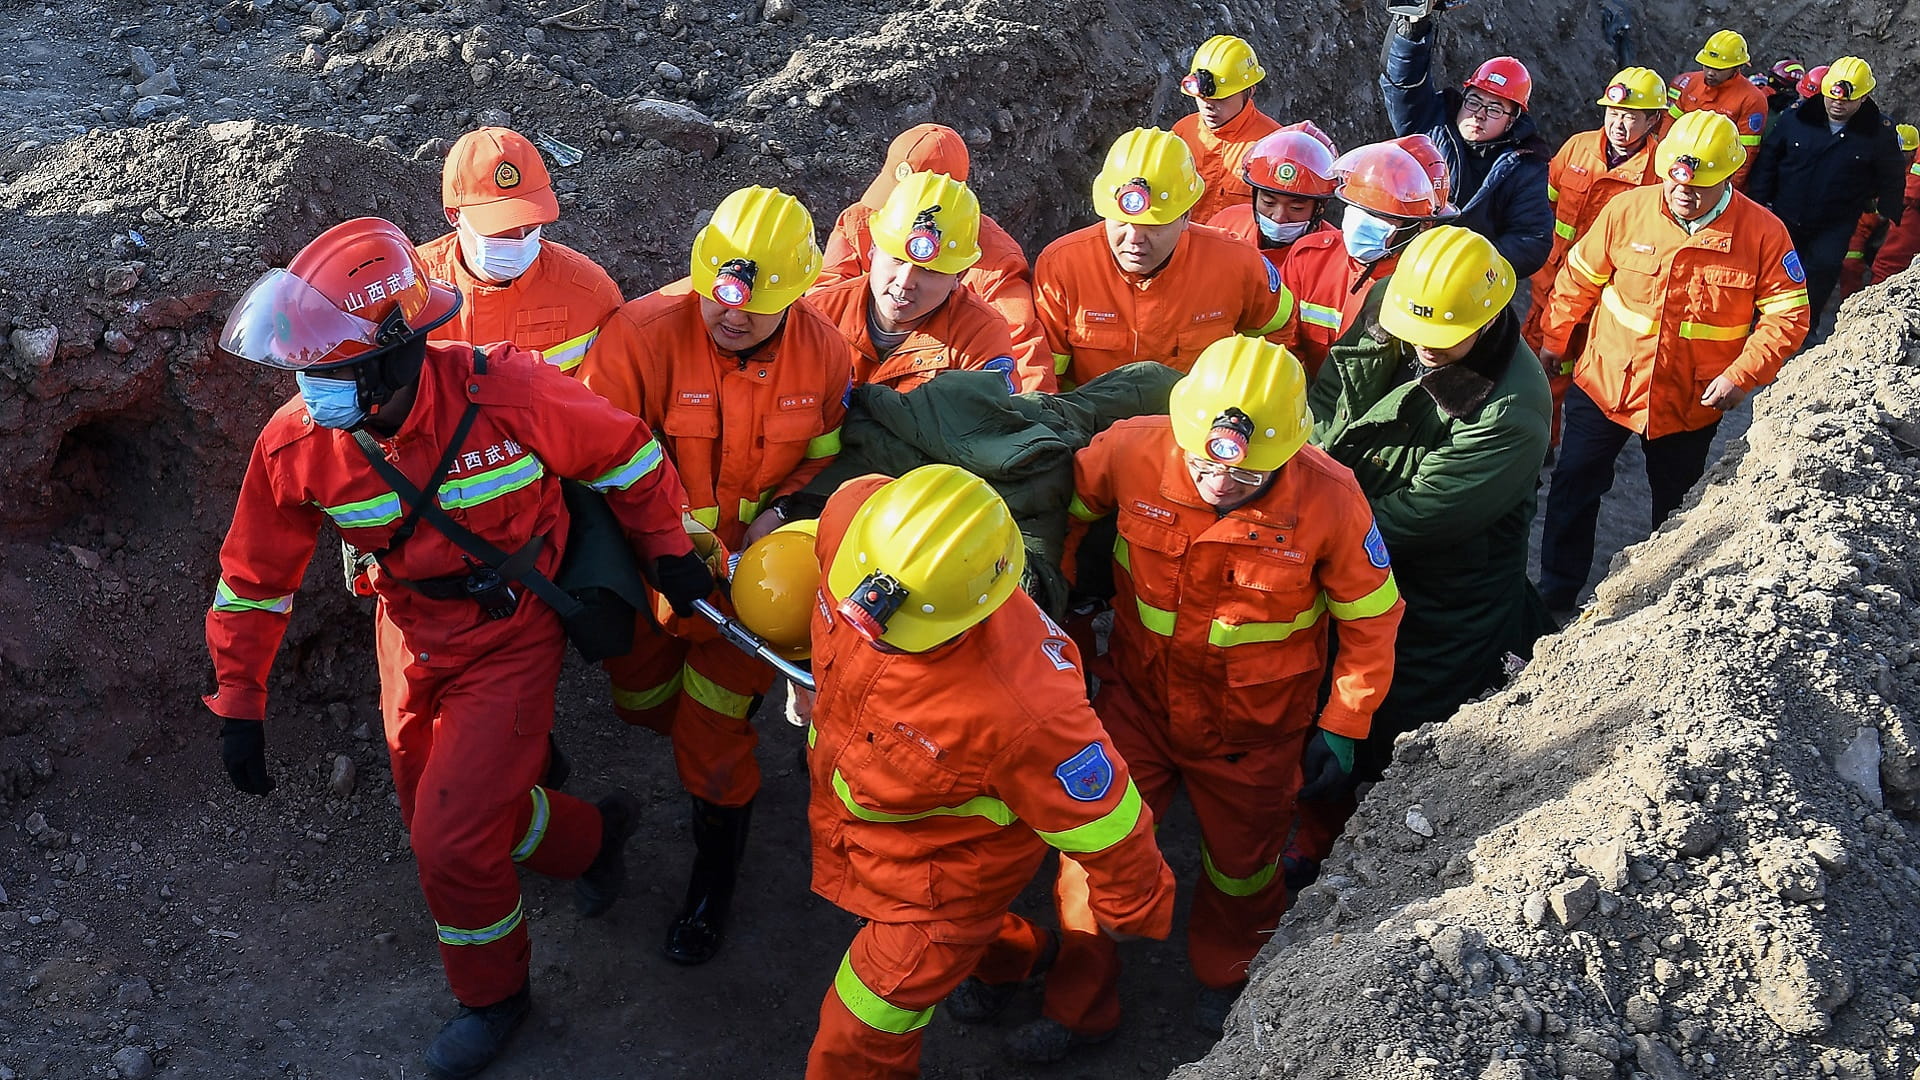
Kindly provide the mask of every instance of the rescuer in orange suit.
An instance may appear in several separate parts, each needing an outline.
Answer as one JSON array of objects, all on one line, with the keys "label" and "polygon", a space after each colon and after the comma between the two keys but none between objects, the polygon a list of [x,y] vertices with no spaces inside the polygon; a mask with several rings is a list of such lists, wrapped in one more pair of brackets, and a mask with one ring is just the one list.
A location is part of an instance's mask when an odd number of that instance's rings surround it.
[{"label": "rescuer in orange suit", "polygon": [[[751,186],[728,195],[693,242],[689,277],[626,304],[608,322],[584,362],[581,377],[586,385],[657,430],[688,491],[692,517],[714,532],[727,551],[739,551],[786,519],[785,497],[805,486],[837,453],[852,360],[848,346],[829,321],[799,300],[821,265],[811,217],[797,199],[778,190]],[[684,906],[667,933],[664,955],[680,964],[703,964],[720,947],[760,776],[751,717],[774,677],[770,666],[737,650],[700,620],[683,618],[670,626],[671,640],[648,640],[628,656],[607,662],[616,713],[625,721],[670,736],[680,780],[691,796],[695,857]]]},{"label": "rescuer in orange suit", "polygon": [[482,128],[463,135],[450,150],[442,173],[442,199],[447,221],[456,230],[419,246],[419,254],[431,277],[452,283],[464,300],[459,312],[430,335],[430,340],[488,343],[504,340],[541,353],[548,363],[573,374],[602,324],[622,302],[620,290],[607,273],[589,257],[540,235],[543,227],[558,220],[559,210],[546,168],[536,148],[519,133],[503,128]]},{"label": "rescuer in orange suit", "polygon": [[1767,94],[1740,74],[1751,59],[1744,36],[1730,29],[1722,29],[1711,35],[1696,57],[1703,69],[1681,74],[1667,84],[1668,114],[1662,125],[1662,135],[1684,114],[1705,109],[1723,116],[1733,122],[1746,157],[1733,176],[1734,189],[1744,191],[1748,175],[1768,125],[1770,107]]},{"label": "rescuer in orange suit", "polygon": [[301,394],[276,411],[257,440],[220,558],[220,577],[205,628],[218,688],[203,700],[222,719],[222,759],[236,787],[257,796],[273,789],[263,753],[268,676],[323,522],[378,562],[365,573],[374,596],[382,710],[396,792],[458,1012],[426,1050],[427,1065],[436,1077],[472,1077],[493,1059],[529,1011],[529,938],[514,864],[576,883],[578,910],[598,916],[619,896],[625,877],[622,849],[634,827],[635,805],[618,793],[593,804],[541,786],[565,637],[554,611],[517,580],[472,561],[429,519],[421,521],[368,460],[377,454],[464,528],[551,578],[560,562],[570,528],[558,481],[570,476],[601,492],[675,607],[686,610],[714,586],[679,523],[684,491],[648,428],[516,346],[428,345],[426,334],[454,314],[461,299],[448,285],[429,280],[409,238],[389,222],[364,217],[336,226],[250,286],[230,315],[219,345],[228,355],[295,372]]},{"label": "rescuer in orange suit", "polygon": [[[1311,429],[1302,368],[1284,348],[1257,338],[1231,337],[1208,346],[1170,395],[1170,415],[1122,420],[1076,455],[1073,517],[1082,523],[1116,515],[1114,624],[1108,653],[1115,677],[1102,680],[1094,705],[1157,820],[1184,784],[1200,827],[1202,867],[1188,928],[1188,955],[1202,987],[1194,1016],[1215,1033],[1247,976],[1247,967],[1288,906],[1278,867],[1300,796],[1326,797],[1350,788],[1354,753],[1389,685],[1402,603],[1370,505],[1349,470],[1306,443]],[[1063,933],[1047,976],[1043,1017],[1011,1033],[1008,1051],[1028,1063],[1060,1060],[1076,1045],[1103,1040],[1120,1025],[1118,952],[1087,912],[1085,870],[1075,857],[1063,857],[1056,893]],[[955,1018],[979,1022],[998,1013],[1023,977],[1046,961],[1046,937],[1005,935],[989,967],[954,996]],[[1329,669],[1329,624],[1338,628],[1339,650]],[[1331,697],[1315,716],[1318,696],[1330,676]]]},{"label": "rescuer in orange suit", "polygon": [[1255,144],[1281,127],[1253,103],[1253,89],[1266,74],[1249,42],[1230,35],[1215,35],[1200,46],[1178,88],[1195,102],[1195,111],[1179,118],[1171,131],[1187,144],[1205,188],[1190,214],[1195,221],[1208,222],[1223,209],[1252,199],[1253,189],[1243,175],[1243,163]]},{"label": "rescuer in orange suit", "polygon": [[[858,201],[841,211],[827,239],[822,272],[814,288],[820,290],[871,270],[870,252],[874,249],[868,223],[882,209],[895,186],[914,172],[942,173],[964,183],[969,180],[970,156],[963,138],[950,127],[922,123],[898,135],[890,145],[886,163]],[[1035,306],[1032,275],[1028,260],[1018,243],[992,217],[982,214],[979,235],[982,258],[963,273],[961,282],[1005,317],[1014,346],[1014,355],[1022,372],[1036,372],[1046,367],[1049,358]],[[1020,390],[1053,390],[1030,375]]]},{"label": "rescuer in orange suit", "polygon": [[[1618,194],[1661,181],[1653,166],[1660,122],[1665,116],[1666,89],[1658,74],[1647,68],[1629,67],[1616,74],[1597,102],[1604,110],[1602,127],[1571,136],[1550,162],[1548,196],[1555,208],[1554,241],[1543,270],[1533,276],[1532,299],[1522,333],[1529,347],[1538,351],[1542,343],[1542,325],[1555,278],[1574,242],[1585,233],[1608,202]],[[1561,406],[1572,379],[1572,363],[1582,349],[1587,333],[1584,323],[1573,331],[1560,368],[1547,372],[1553,402],[1550,446],[1558,444]]]},{"label": "rescuer in orange suit", "polygon": [[1017,364],[1004,318],[963,284],[963,273],[980,258],[978,201],[964,183],[939,173],[915,173],[900,182],[870,225],[872,270],[808,295],[808,303],[836,325],[854,354],[853,384],[875,383],[905,392],[949,370],[995,370],[1007,379],[1010,394],[1029,388],[1051,389],[1055,380],[1049,363],[1024,371]]},{"label": "rescuer in orange suit", "polygon": [[1069,389],[1126,363],[1155,360],[1185,371],[1208,343],[1233,334],[1263,335],[1289,332],[1294,307],[1277,271],[1250,248],[1216,229],[1192,224],[1188,218],[1204,187],[1186,145],[1164,129],[1134,129],[1117,139],[1093,183],[1093,204],[1103,221],[1058,238],[1043,251],[1036,265],[1036,300],[1062,388]]},{"label": "rescuer in orange suit", "polygon": [[[892,481],[872,476],[849,482],[830,498],[818,524],[819,590],[811,637],[818,698],[808,733],[814,892],[863,920],[823,1002],[806,1074],[810,1080],[903,1080],[917,1076],[922,1032],[938,1003],[978,966],[997,940],[1008,955],[1034,948],[1043,934],[1007,910],[1052,849],[1071,855],[1082,872],[1085,927],[1112,936],[1164,938],[1171,928],[1174,880],[1154,841],[1154,821],[1121,756],[1088,703],[1078,649],[1017,585],[1024,566],[1023,541],[1004,502],[985,482],[954,466],[929,464]],[[982,967],[995,980],[1025,974]]]},{"label": "rescuer in orange suit", "polygon": [[1325,219],[1336,185],[1333,166],[1339,152],[1330,139],[1309,121],[1286,126],[1262,139],[1247,154],[1240,177],[1253,189],[1249,201],[1228,206],[1206,223],[1254,246],[1273,267],[1281,269],[1297,241],[1312,233],[1322,232],[1337,235],[1338,229]]},{"label": "rescuer in orange suit", "polygon": [[1770,212],[1733,188],[1733,178],[1745,156],[1734,125],[1715,112],[1685,114],[1664,136],[1655,155],[1663,184],[1617,196],[1569,253],[1556,280],[1543,328],[1543,362],[1551,370],[1564,356],[1573,328],[1590,318],[1591,328],[1566,399],[1562,446],[1552,475],[1543,522],[1540,593],[1551,611],[1570,612],[1588,578],[1601,499],[1614,482],[1616,457],[1629,438],[1640,436],[1651,494],[1652,526],[1657,528],[1678,506],[1704,471],[1715,429],[1724,413],[1773,380],[1809,332],[1810,312],[1806,273],[1785,226]]},{"label": "rescuer in orange suit", "polygon": [[1901,124],[1897,130],[1900,147],[1909,157],[1908,172],[1905,179],[1903,199],[1905,210],[1899,222],[1891,225],[1873,264],[1873,280],[1879,283],[1908,268],[1920,250],[1920,161],[1915,158],[1916,149],[1920,149],[1920,130],[1910,124]]},{"label": "rescuer in orange suit", "polygon": [[1312,233],[1295,243],[1281,271],[1284,285],[1298,304],[1299,316],[1292,335],[1274,335],[1274,340],[1288,345],[1311,378],[1317,373],[1331,345],[1350,329],[1373,284],[1390,276],[1400,251],[1425,229],[1448,214],[1447,188],[1434,182],[1445,177],[1445,163],[1426,136],[1414,135],[1398,140],[1359,147],[1335,161],[1336,197],[1345,206],[1340,231]]}]

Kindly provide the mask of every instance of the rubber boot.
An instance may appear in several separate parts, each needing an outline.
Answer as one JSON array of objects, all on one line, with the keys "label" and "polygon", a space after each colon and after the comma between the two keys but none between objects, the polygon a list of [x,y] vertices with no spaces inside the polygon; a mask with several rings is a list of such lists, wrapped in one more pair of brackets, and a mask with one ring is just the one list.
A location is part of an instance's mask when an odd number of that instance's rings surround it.
[{"label": "rubber boot", "polygon": [[664,956],[675,962],[688,965],[704,964],[719,951],[734,891],[738,866],[744,853],[751,813],[751,801],[740,807],[723,807],[695,797],[692,801],[692,829],[696,851],[686,899],[680,914],[670,927],[663,947]]},{"label": "rubber boot", "polygon": [[480,1073],[501,1053],[512,1034],[526,1018],[530,1009],[530,991],[524,985],[518,992],[503,1001],[477,1008],[461,1005],[455,1016],[444,1025],[426,1051],[425,1060],[431,1075],[449,1080],[465,1080]]},{"label": "rubber boot", "polygon": [[623,792],[614,792],[595,802],[602,819],[602,843],[594,859],[575,882],[576,910],[583,918],[595,918],[604,914],[623,893],[626,881],[624,849],[637,828],[639,811],[632,798]]}]

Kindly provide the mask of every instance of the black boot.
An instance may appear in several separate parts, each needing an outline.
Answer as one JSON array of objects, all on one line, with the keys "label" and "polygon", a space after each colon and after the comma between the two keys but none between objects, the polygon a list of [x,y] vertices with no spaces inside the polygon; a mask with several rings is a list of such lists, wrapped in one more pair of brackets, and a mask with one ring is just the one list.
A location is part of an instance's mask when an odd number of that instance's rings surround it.
[{"label": "black boot", "polygon": [[626,878],[624,848],[637,827],[638,810],[632,799],[623,792],[614,792],[595,802],[602,816],[602,844],[593,861],[575,882],[576,910],[583,918],[595,918],[605,913],[623,892]]},{"label": "black boot", "polygon": [[563,751],[551,732],[548,739],[549,749],[549,757],[545,773],[540,785],[548,790],[557,791],[562,790],[571,773],[571,760]]},{"label": "black boot", "polygon": [[424,1058],[432,1075],[450,1080],[464,1080],[481,1072],[501,1053],[512,1034],[525,1019],[530,1010],[530,991],[524,985],[517,993],[502,1001],[478,1008],[461,1005],[453,1018],[444,1025],[427,1050]]},{"label": "black boot", "polygon": [[692,832],[697,847],[686,899],[681,912],[669,929],[663,949],[666,958],[685,965],[703,964],[716,954],[722,942],[724,927],[733,895],[738,865],[744,852],[751,812],[751,802],[741,807],[722,807],[697,798],[692,798]]}]

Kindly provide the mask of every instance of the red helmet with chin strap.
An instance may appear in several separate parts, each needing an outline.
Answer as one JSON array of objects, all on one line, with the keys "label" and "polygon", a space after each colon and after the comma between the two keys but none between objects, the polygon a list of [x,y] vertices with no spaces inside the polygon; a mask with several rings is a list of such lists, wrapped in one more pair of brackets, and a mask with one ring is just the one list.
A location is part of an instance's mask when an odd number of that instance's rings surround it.
[{"label": "red helmet with chin strap", "polygon": [[1449,170],[1443,154],[1430,137],[1422,133],[1415,133],[1392,140],[1392,144],[1406,150],[1425,170],[1432,184],[1439,208],[1435,214],[1447,213],[1453,209],[1450,205],[1451,184]]},{"label": "red helmet with chin strap", "polygon": [[319,370],[357,364],[372,354],[417,339],[454,316],[463,299],[451,285],[430,280],[409,238],[395,225],[383,219],[368,217],[350,220],[330,228],[303,248],[285,269],[270,270],[250,285],[230,313],[220,340],[220,349],[243,359],[284,370]]},{"label": "red helmet with chin strap", "polygon": [[1513,103],[1523,110],[1527,108],[1531,94],[1532,80],[1529,71],[1518,59],[1508,56],[1493,57],[1482,63],[1472,76],[1463,82],[1463,88],[1476,88],[1487,94]]},{"label": "red helmet with chin strap", "polygon": [[1283,129],[1263,137],[1249,152],[1242,169],[1242,178],[1254,188],[1300,197],[1325,200],[1332,197],[1337,183],[1333,170],[1335,155],[1323,142],[1304,131]]}]

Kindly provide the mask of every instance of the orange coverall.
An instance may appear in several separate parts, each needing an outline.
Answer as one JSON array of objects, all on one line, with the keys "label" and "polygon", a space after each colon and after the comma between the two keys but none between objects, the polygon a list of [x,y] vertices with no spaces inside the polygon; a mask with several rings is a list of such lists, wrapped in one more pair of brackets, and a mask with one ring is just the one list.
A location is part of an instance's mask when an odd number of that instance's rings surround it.
[{"label": "orange coverall", "polygon": [[1916,254],[1920,254],[1920,160],[1910,165],[1903,196],[1905,208],[1900,222],[1890,227],[1873,265],[1873,277],[1876,282],[1883,281],[1907,269]]},{"label": "orange coverall", "polygon": [[[1036,373],[1048,370],[1048,357],[1043,333],[1035,308],[1032,279],[1028,261],[1018,243],[992,218],[982,213],[978,241],[982,250],[981,260],[960,275],[963,283],[998,312],[1008,325],[1014,355],[1024,376],[1020,392],[1036,390],[1051,392],[1055,389],[1050,371],[1043,382]],[[838,283],[869,271],[872,242],[869,222],[879,208],[858,201],[841,212],[827,240],[821,273],[812,290],[815,294]]]},{"label": "orange coverall", "polygon": [[1662,121],[1660,134],[1664,136],[1674,121],[1686,113],[1704,109],[1719,113],[1733,121],[1746,154],[1746,163],[1734,174],[1735,189],[1743,190],[1767,124],[1769,109],[1766,94],[1743,76],[1736,75],[1716,87],[1706,86],[1704,71],[1694,71],[1679,76],[1668,84],[1669,115]]},{"label": "orange coverall", "polygon": [[[1277,268],[1283,268],[1286,260],[1298,241],[1274,249],[1259,246],[1259,233],[1251,201],[1228,206],[1206,222],[1210,227],[1221,230],[1236,239],[1254,246],[1269,263]],[[1338,228],[1324,219],[1318,226],[1300,238],[1323,233],[1339,234]]]},{"label": "orange coverall", "polygon": [[1543,344],[1552,351],[1564,351],[1573,328],[1591,318],[1590,335],[1575,365],[1574,380],[1607,418],[1650,439],[1714,425],[1723,414],[1698,402],[1708,383],[1722,374],[1748,393],[1770,383],[1809,331],[1809,309],[1804,274],[1785,227],[1773,214],[1736,191],[1724,213],[1691,237],[1670,217],[1659,185],[1630,191],[1615,198],[1569,253],[1555,283],[1543,329]]},{"label": "orange coverall", "polygon": [[[1616,167],[1608,168],[1605,131],[1593,130],[1571,136],[1550,163],[1548,195],[1555,208],[1554,238],[1549,256],[1541,271],[1532,276],[1532,301],[1521,335],[1537,353],[1543,340],[1541,327],[1556,274],[1575,241],[1586,232],[1608,202],[1622,192],[1662,182],[1652,163],[1659,137],[1650,133],[1642,147]],[[1547,372],[1552,398],[1551,446],[1558,444],[1562,405],[1586,331],[1584,325],[1574,331],[1565,360],[1558,369]]]},{"label": "orange coverall", "polygon": [[1363,263],[1349,256],[1338,228],[1307,235],[1292,245],[1281,272],[1284,284],[1298,305],[1299,316],[1291,333],[1271,334],[1268,338],[1291,349],[1304,367],[1310,381],[1317,373],[1333,343],[1351,327],[1364,303],[1372,282],[1386,279],[1397,264],[1397,255],[1389,255],[1373,263]]},{"label": "orange coverall", "polygon": [[[450,987],[460,1002],[476,1008],[502,1000],[526,985],[529,945],[515,863],[556,878],[578,877],[600,849],[601,820],[593,804],[540,787],[565,637],[552,610],[525,590],[512,617],[493,621],[470,599],[431,599],[401,583],[467,573],[461,550],[424,521],[372,571],[382,707],[394,781]],[[539,355],[503,344],[489,350],[487,374],[474,375],[471,348],[429,345],[415,402],[396,437],[384,442],[387,459],[417,484],[430,477],[469,401],[481,406],[459,457],[437,493],[438,504],[465,527],[509,553],[544,535],[535,570],[551,577],[561,560],[568,530],[558,479],[571,476],[603,492],[637,548],[648,558],[683,554],[691,547],[678,519],[685,492],[647,427],[540,362]],[[221,574],[205,628],[218,686],[204,701],[217,716],[260,721],[267,711],[267,677],[324,521],[362,552],[389,546],[406,508],[368,463],[350,433],[315,426],[297,396],[270,418],[255,445],[220,558]]]},{"label": "orange coverall", "polygon": [[[625,305],[610,318],[583,363],[580,378],[590,388],[655,429],[687,488],[692,517],[711,528],[729,551],[741,550],[747,525],[776,497],[799,490],[836,455],[851,362],[848,348],[833,326],[803,301],[790,306],[781,329],[749,355],[724,354],[713,342],[701,318],[698,294],[684,278]],[[702,619],[665,618],[673,637],[664,641],[645,632],[632,654],[606,662],[616,713],[629,724],[642,725],[671,737],[679,778],[689,793],[716,806],[744,806],[758,790],[761,774],[753,753],[758,738],[750,720],[758,699],[771,687],[773,669],[726,642]]]},{"label": "orange coverall", "polygon": [[1280,272],[1246,245],[1211,227],[1188,224],[1165,266],[1146,278],[1122,271],[1114,260],[1101,222],[1058,238],[1043,251],[1036,266],[1036,300],[1062,389],[1071,389],[1124,364],[1152,359],[1186,371],[1206,345],[1235,333],[1263,336],[1285,331],[1293,319],[1293,297],[1281,283]]},{"label": "orange coverall", "polygon": [[[1085,872],[1088,925],[1158,939],[1171,931],[1174,880],[1154,841],[1154,816],[1087,700],[1077,648],[1021,590],[988,618],[952,642],[917,655],[873,646],[836,615],[824,572],[813,624],[813,669],[820,688],[807,737],[812,788],[808,812],[813,842],[813,891],[867,922],[859,929],[824,1000],[807,1070],[808,1080],[891,1080],[917,1077],[921,1033],[939,1002],[971,973],[996,940],[1007,954],[1038,952],[1040,935],[1007,908],[1033,877],[1050,848],[1073,855]],[[822,512],[816,549],[823,567],[829,566],[855,511],[886,479],[868,476],[841,487]],[[985,967],[978,974],[1007,982],[1026,975]]]},{"label": "orange coverall", "polygon": [[[1329,698],[1316,723],[1329,732],[1363,740],[1392,678],[1395,633],[1404,608],[1368,503],[1350,471],[1313,446],[1303,447],[1256,499],[1223,515],[1200,499],[1166,416],[1120,420],[1076,455],[1073,517],[1082,524],[1117,512],[1115,616],[1108,657],[1115,675],[1103,681],[1094,704],[1155,817],[1163,817],[1177,787],[1185,785],[1201,830],[1203,877],[1195,893],[1188,931],[1189,960],[1203,985],[1226,989],[1245,981],[1248,965],[1288,905],[1278,866],[1294,816],[1303,752],[1328,664],[1329,614],[1340,633]],[[1056,897],[1061,906],[1062,946],[1046,984],[1044,1015],[1087,1037],[1111,1031],[1120,1023],[1117,949],[1088,919],[1081,867],[1064,857]]]},{"label": "orange coverall", "polygon": [[884,360],[879,357],[868,331],[870,274],[864,273],[826,289],[808,294],[807,301],[836,326],[853,353],[853,385],[876,383],[903,392],[916,388],[943,371],[988,369],[1003,373],[1013,394],[1037,387],[1051,389],[1054,377],[1049,364],[1024,368],[1015,361],[1005,319],[964,284],[958,285],[946,301],[920,324]]},{"label": "orange coverall", "polygon": [[1866,274],[1869,267],[1869,249],[1874,231],[1880,226],[1882,219],[1878,213],[1870,210],[1862,214],[1851,237],[1837,283],[1834,298],[1835,305],[1859,290],[1866,282]]},{"label": "orange coverall", "polygon": [[524,274],[503,286],[485,281],[470,273],[460,258],[457,233],[450,233],[416,247],[430,276],[455,285],[464,302],[453,318],[429,334],[430,340],[484,343],[507,341],[542,353],[547,362],[573,374],[604,322],[622,303],[621,292],[605,270],[588,257],[568,247],[543,238],[538,256]]},{"label": "orange coverall", "polygon": [[1201,123],[1198,112],[1188,113],[1174,123],[1172,132],[1187,144],[1206,189],[1190,213],[1193,221],[1206,222],[1231,204],[1251,201],[1252,189],[1241,176],[1244,159],[1259,140],[1279,129],[1280,124],[1260,111],[1250,98],[1240,112],[1216,131]]}]

